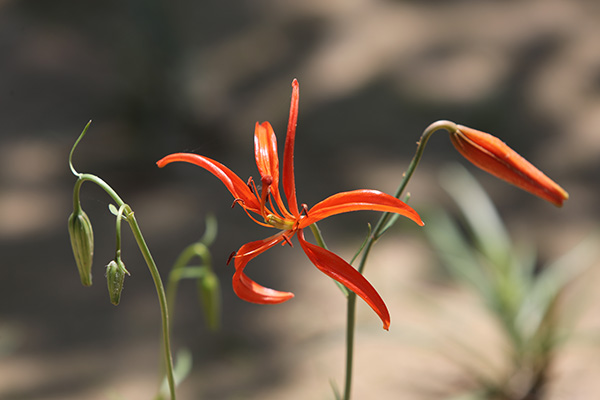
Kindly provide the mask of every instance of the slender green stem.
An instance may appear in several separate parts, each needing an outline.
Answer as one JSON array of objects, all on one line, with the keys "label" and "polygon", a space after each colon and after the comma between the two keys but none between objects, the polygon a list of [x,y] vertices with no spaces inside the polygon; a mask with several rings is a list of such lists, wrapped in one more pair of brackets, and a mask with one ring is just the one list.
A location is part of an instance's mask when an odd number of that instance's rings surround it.
[{"label": "slender green stem", "polygon": [[[395,198],[400,198],[413,175],[423,155],[426,146],[432,134],[437,131],[442,129],[452,133],[458,130],[458,128],[454,122],[444,120],[440,120],[429,125],[422,134],[420,139],[417,143],[417,150],[411,161],[395,194]],[[392,215],[389,213],[383,213],[373,232],[373,241],[375,241],[382,235],[384,226]],[[366,258],[364,257],[359,268],[359,272],[362,272]]]},{"label": "slender green stem", "polygon": [[171,399],[176,400],[175,387],[175,382],[173,370],[173,364],[170,341],[170,331],[169,314],[166,296],[164,287],[157,267],[142,234],[133,212],[128,206],[127,219],[131,227],[133,234],[152,275],[156,289],[160,306],[162,320],[163,346],[164,355],[167,378]]},{"label": "slender green stem", "polygon": [[174,263],[167,280],[167,286],[166,290],[167,298],[167,302],[171,316],[173,316],[175,311],[176,296],[178,284],[181,278],[181,270],[196,256],[200,258],[203,266],[210,266],[212,265],[210,252],[204,243],[200,242],[196,242],[186,247],[181,253]]},{"label": "slender green stem", "polygon": [[74,209],[78,209],[80,207],[79,198],[79,193],[81,185],[86,181],[90,181],[94,183],[100,187],[117,203],[117,207],[120,207],[125,204],[118,194],[103,180],[95,175],[89,174],[77,174],[78,179],[75,184],[74,191]]},{"label": "slender green stem", "polygon": [[182,268],[194,257],[195,253],[193,248],[194,244],[192,244],[184,249],[175,262],[170,272],[167,280],[166,289],[166,296],[167,302],[171,316],[174,316],[175,305],[177,289],[179,281],[180,280],[175,278],[181,268]]},{"label": "slender green stem", "polygon": [[[80,209],[79,192],[82,184],[86,181],[91,181],[99,186],[116,202],[118,207],[124,207],[124,214],[126,219],[130,226],[139,248],[146,262],[155,284],[161,311],[164,357],[168,384],[170,392],[171,400],[176,400],[174,375],[170,341],[169,315],[165,291],[157,266],[144,239],[136,219],[132,210],[108,184],[100,178],[91,174],[81,174],[76,172],[70,162],[72,171],[78,178],[75,184],[74,193],[74,210]],[[83,135],[78,139],[78,142]]]},{"label": "slender green stem", "polygon": [[74,175],[78,177],[81,175],[76,170],[73,165],[72,159],[73,157],[74,152],[77,146],[82,139],[85,135],[92,121],[90,120],[86,125],[81,133],[73,145],[69,154],[68,161],[69,166],[73,174]]},{"label": "slender green stem", "polygon": [[[319,228],[317,224],[315,223],[314,223],[309,226],[319,246],[327,250],[328,248],[326,244]],[[346,298],[351,293],[344,285],[336,280],[333,280],[335,284],[336,284]]]},{"label": "slender green stem", "polygon": [[309,226],[319,246],[325,249],[328,249],[320,230],[316,223],[314,223]]},{"label": "slender green stem", "polygon": [[173,265],[168,276],[166,287],[167,303],[171,318],[174,318],[175,312],[176,296],[179,282],[182,277],[183,268],[195,257],[199,257],[202,261],[202,265],[212,271],[212,259],[210,251],[208,247],[213,243],[217,234],[217,225],[216,218],[212,215],[208,215],[206,219],[206,226],[204,234],[200,240],[187,246],[180,254]]},{"label": "slender green stem", "polygon": [[128,205],[122,204],[124,205],[121,205],[117,213],[116,220],[116,252],[115,259],[118,259],[117,260],[121,258],[121,224],[123,216],[124,213],[127,206]]},{"label": "slender green stem", "polygon": [[[346,336],[346,351],[345,374],[345,378],[344,393],[349,395],[351,387],[353,364],[353,349],[355,325],[356,294],[348,289],[337,281],[336,282],[340,287],[347,298],[347,313]],[[318,245],[326,249],[328,249],[323,238],[320,230],[316,224],[311,224],[310,227]],[[354,301],[350,299],[354,297]],[[350,397],[344,397],[345,399]]]},{"label": "slender green stem", "polygon": [[356,319],[356,300],[357,296],[354,292],[350,292],[347,298],[347,311],[346,334],[346,351],[345,374],[345,378],[343,400],[349,400],[351,396],[352,380],[353,375],[354,343]]},{"label": "slender green stem", "polygon": [[[351,396],[353,360],[356,317],[356,303],[357,297],[355,293],[351,292],[347,298],[346,360],[346,368],[343,400],[350,400]],[[456,124],[450,121],[441,120],[431,124],[426,128],[417,144],[417,149],[415,154],[396,192],[395,197],[400,198],[417,167],[421,159],[428,141],[432,134],[441,129],[451,132],[458,130]],[[384,233],[387,228],[387,224],[393,214],[387,212],[382,214],[365,245],[357,270],[363,275],[367,259],[373,245],[377,240]]]}]

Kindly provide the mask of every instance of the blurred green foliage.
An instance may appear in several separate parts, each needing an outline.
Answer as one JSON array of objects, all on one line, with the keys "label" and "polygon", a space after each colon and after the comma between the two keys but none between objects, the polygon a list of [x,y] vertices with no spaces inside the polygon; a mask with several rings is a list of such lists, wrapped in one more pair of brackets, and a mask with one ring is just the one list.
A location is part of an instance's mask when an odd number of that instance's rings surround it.
[{"label": "blurred green foliage", "polygon": [[[482,375],[473,377],[480,387],[470,388],[454,399],[485,399],[527,400],[542,399],[544,386],[549,380],[549,370],[557,352],[570,337],[572,324],[578,310],[559,308],[559,303],[568,285],[581,275],[598,256],[597,245],[598,236],[592,235],[559,259],[539,265],[533,245],[521,241],[517,244],[513,243],[501,218],[488,196],[476,181],[463,167],[446,168],[442,178],[442,184],[458,206],[460,217],[454,220],[447,212],[438,210],[428,215],[426,234],[448,272],[455,280],[466,285],[479,296],[489,312],[497,321],[510,346],[505,352],[510,362],[510,371],[492,381],[484,373],[473,370],[468,372]],[[484,349],[471,349],[470,343],[464,342],[461,347],[479,352]]]}]

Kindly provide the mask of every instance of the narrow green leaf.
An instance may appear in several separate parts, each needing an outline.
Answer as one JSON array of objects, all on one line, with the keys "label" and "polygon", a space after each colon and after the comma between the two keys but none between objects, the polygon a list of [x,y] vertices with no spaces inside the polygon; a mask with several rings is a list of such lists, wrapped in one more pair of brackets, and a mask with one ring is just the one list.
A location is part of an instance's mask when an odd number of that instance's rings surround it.
[{"label": "narrow green leaf", "polygon": [[[193,364],[193,360],[191,352],[186,348],[184,348],[178,351],[174,359],[175,363],[173,371],[174,378],[176,386],[180,384],[188,377],[192,369]],[[167,378],[165,377],[162,384],[158,395],[155,400],[161,399],[165,399],[169,398],[169,390]]]},{"label": "narrow green leaf", "polygon": [[335,400],[342,400],[342,396],[341,392],[340,392],[337,384],[333,378],[332,377],[329,381],[335,398]]}]

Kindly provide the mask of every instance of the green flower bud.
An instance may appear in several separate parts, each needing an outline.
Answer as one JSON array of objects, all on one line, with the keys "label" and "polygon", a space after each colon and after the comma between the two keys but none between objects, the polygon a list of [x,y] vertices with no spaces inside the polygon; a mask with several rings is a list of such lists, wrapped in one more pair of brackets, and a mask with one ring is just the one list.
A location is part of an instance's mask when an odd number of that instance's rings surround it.
[{"label": "green flower bud", "polygon": [[93,257],[94,245],[93,232],[91,223],[86,213],[80,209],[78,213],[72,213],[68,220],[68,228],[74,256],[81,280],[83,286],[90,286],[92,283],[92,277],[91,270]]},{"label": "green flower bud", "polygon": [[205,319],[208,326],[212,331],[217,331],[220,326],[221,298],[220,282],[217,276],[212,271],[208,271],[203,277],[198,280],[198,287],[200,299],[204,312]]},{"label": "green flower bud", "polygon": [[116,260],[112,260],[106,267],[106,275],[108,288],[110,299],[112,304],[117,305],[119,304],[124,281],[125,277],[125,274],[130,275],[126,269],[121,259],[117,258]]}]

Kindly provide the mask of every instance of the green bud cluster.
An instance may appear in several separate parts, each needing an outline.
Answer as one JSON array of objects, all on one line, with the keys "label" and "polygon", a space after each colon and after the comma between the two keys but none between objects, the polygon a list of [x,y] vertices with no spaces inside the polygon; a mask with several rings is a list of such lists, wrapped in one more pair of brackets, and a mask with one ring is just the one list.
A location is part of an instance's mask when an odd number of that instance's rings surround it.
[{"label": "green bud cluster", "polygon": [[88,216],[83,210],[79,209],[71,214],[68,220],[68,227],[73,253],[83,286],[91,286],[92,282],[92,276],[91,271],[94,248],[94,240],[92,226]]}]

